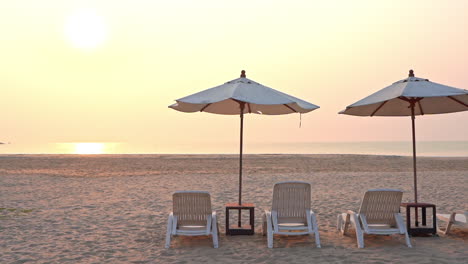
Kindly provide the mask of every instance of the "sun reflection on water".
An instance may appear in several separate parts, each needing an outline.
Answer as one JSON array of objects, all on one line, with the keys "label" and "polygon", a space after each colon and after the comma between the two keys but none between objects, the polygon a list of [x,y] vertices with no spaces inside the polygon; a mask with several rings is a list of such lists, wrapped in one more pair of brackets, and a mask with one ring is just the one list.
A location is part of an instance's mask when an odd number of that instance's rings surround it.
[{"label": "sun reflection on water", "polygon": [[75,149],[74,153],[77,154],[101,154],[105,153],[104,148],[105,144],[103,143],[74,143],[75,145]]}]

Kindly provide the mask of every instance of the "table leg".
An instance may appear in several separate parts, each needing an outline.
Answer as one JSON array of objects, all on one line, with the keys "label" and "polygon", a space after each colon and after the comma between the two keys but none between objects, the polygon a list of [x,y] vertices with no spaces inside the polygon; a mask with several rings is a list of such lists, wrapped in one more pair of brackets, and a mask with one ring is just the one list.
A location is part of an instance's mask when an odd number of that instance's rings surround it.
[{"label": "table leg", "polygon": [[419,210],[418,212],[418,207],[415,207],[415,226],[418,227],[419,227],[419,223],[418,219],[419,221],[418,217],[419,219],[419,213],[418,215]]},{"label": "table leg", "polygon": [[226,208],[226,217],[225,221],[226,233],[228,235],[230,235],[229,222],[229,210],[230,209]]},{"label": "table leg", "polygon": [[407,206],[409,207],[406,207],[406,216],[407,220],[406,218],[407,222],[406,220],[407,226],[407,230],[410,234],[411,232],[410,233],[411,229],[411,221],[410,217],[411,213],[411,207]]},{"label": "table leg", "polygon": [[426,207],[422,207],[422,225],[425,226],[426,226]]},{"label": "table leg", "polygon": [[250,222],[252,233],[254,232],[254,208],[251,208],[250,211]]}]

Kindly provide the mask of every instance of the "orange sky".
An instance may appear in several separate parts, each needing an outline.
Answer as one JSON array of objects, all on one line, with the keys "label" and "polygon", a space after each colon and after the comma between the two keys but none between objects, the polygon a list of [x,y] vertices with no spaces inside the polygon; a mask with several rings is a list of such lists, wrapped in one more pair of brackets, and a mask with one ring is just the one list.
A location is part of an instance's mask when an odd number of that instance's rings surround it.
[{"label": "orange sky", "polygon": [[[36,144],[68,142],[126,142],[139,145],[156,144],[162,149],[170,149],[171,145],[207,142],[236,143],[238,139],[239,120],[238,116],[222,116],[203,113],[185,114],[166,108],[176,99],[223,83],[238,77],[242,69],[247,70],[247,77],[268,86],[319,105],[320,109],[302,116],[302,128],[299,128],[299,115],[271,116],[247,115],[245,121],[245,143],[275,142],[356,141],[411,141],[410,118],[373,117],[369,118],[337,115],[346,106],[406,76],[409,69],[414,69],[417,77],[468,90],[468,33],[468,1],[262,1],[258,0],[242,1],[126,1],[17,0],[0,2],[0,85],[2,93],[0,141],[21,145],[23,152],[48,152],[53,150],[35,148]],[[468,112],[417,117],[417,140],[468,140]]]}]

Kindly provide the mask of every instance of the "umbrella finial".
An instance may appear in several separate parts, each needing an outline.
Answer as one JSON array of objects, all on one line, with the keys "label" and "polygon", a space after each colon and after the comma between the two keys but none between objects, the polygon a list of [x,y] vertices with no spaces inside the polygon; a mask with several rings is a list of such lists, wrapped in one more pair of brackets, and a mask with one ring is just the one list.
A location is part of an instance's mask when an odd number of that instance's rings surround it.
[{"label": "umbrella finial", "polygon": [[240,77],[242,78],[246,78],[245,70],[242,70],[241,73]]},{"label": "umbrella finial", "polygon": [[414,72],[411,68],[409,71],[409,77],[415,77],[414,74]]}]

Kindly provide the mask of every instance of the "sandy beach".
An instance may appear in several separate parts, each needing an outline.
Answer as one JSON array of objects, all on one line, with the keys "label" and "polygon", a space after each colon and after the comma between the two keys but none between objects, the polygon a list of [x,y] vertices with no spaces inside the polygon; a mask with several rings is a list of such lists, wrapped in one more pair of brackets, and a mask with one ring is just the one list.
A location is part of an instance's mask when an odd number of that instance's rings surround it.
[{"label": "sandy beach", "polygon": [[[256,235],[227,237],[224,233],[224,203],[237,201],[238,191],[238,155],[101,155],[91,156],[69,155],[1,155],[0,162],[0,263],[311,263],[447,263],[465,263],[468,256],[468,231],[456,227],[450,236],[430,237],[411,237],[413,248],[406,248],[403,236],[365,236],[366,249],[358,249],[355,236],[342,236],[335,230],[336,215],[349,209],[358,210],[364,191],[373,188],[398,188],[404,191],[403,201],[413,201],[412,158],[399,156],[341,155],[245,155],[244,164],[243,201],[255,203]],[[313,237],[276,237],[273,250],[266,247],[266,237],[261,236],[261,217],[263,210],[271,206],[273,183],[287,180],[308,181],[312,186],[312,208],[317,213],[322,245],[321,249],[316,249]],[[468,158],[438,158],[420,157],[418,161],[418,173],[420,202],[436,203],[438,212],[444,213],[467,209],[467,195]],[[178,237],[173,239],[171,249],[164,248],[167,217],[172,205],[172,193],[178,190],[203,190],[211,192],[213,209],[219,214],[220,233],[220,247],[213,250],[210,237]]]}]

